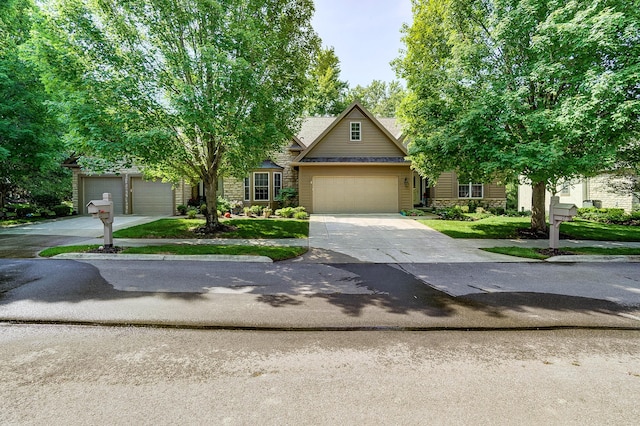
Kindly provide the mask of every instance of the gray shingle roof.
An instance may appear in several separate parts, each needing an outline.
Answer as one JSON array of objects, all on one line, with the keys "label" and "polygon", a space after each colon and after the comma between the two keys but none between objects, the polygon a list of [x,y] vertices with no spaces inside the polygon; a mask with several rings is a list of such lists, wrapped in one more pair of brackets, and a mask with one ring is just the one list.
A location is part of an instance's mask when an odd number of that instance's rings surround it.
[{"label": "gray shingle roof", "polygon": [[403,157],[316,157],[314,158],[303,158],[300,162],[307,163],[402,163],[409,162]]}]

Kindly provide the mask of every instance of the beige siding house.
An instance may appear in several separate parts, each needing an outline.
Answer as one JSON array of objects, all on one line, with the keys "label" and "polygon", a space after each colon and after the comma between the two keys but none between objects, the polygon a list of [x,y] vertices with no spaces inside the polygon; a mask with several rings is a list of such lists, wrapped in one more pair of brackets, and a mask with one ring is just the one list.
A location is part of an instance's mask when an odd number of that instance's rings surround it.
[{"label": "beige siding house", "polygon": [[[624,179],[622,178],[615,178],[606,174],[602,174],[594,177],[578,179],[558,187],[556,191],[561,203],[565,203],[574,204],[579,207],[621,208],[630,213],[638,205],[638,200],[631,194],[622,194],[618,193],[612,188],[611,179]],[[518,187],[518,208],[521,210],[530,210],[532,203],[532,190],[531,185],[523,184]],[[547,191],[545,203],[546,209],[548,209],[551,193]]]},{"label": "beige siding house", "polygon": [[[264,161],[243,179],[225,177],[220,180],[219,193],[228,200],[241,202],[245,206],[260,204],[278,208],[277,196],[283,188],[294,188],[298,193],[298,204],[305,207],[309,213],[397,213],[417,206],[442,207],[475,203],[488,207],[504,207],[506,203],[505,187],[493,184],[459,182],[454,173],[444,173],[433,186],[412,170],[402,132],[395,119],[375,117],[356,101],[337,117],[312,117],[305,120],[298,135],[283,149]],[[201,188],[197,191],[182,183],[176,186],[159,182],[145,182],[138,170],[123,170],[117,175],[88,175],[76,166],[74,170],[74,209],[80,214],[86,214],[84,207],[89,200],[101,197],[102,192],[113,193],[118,214],[175,214],[177,205],[184,204],[197,192],[202,196]]]}]

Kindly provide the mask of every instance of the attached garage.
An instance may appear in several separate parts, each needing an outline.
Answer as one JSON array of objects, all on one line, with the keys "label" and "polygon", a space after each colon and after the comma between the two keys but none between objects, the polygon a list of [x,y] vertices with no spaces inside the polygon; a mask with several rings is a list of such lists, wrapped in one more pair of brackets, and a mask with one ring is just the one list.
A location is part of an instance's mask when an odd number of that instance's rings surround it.
[{"label": "attached garage", "polygon": [[147,181],[138,176],[131,178],[131,208],[133,214],[148,215],[172,215],[174,210],[173,201],[173,192],[171,184],[160,182],[162,181]]},{"label": "attached garage", "polygon": [[111,193],[114,206],[114,210],[116,215],[124,214],[124,182],[122,177],[83,177],[81,180],[81,184],[80,188],[81,194],[82,210],[83,214],[88,214],[86,207],[87,203],[92,200],[101,200],[103,197],[103,193]]},{"label": "attached garage", "polygon": [[315,176],[312,183],[313,199],[313,212],[318,213],[396,213],[400,210],[398,204],[399,196],[398,176]]}]

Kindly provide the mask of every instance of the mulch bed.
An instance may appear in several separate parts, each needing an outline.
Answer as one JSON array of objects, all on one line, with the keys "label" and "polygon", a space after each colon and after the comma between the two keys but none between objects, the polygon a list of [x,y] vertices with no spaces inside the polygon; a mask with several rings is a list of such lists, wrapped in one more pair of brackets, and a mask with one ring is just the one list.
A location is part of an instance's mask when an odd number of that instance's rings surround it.
[{"label": "mulch bed", "polygon": [[104,247],[102,246],[96,249],[88,250],[87,253],[92,253],[111,254],[116,254],[122,251],[123,249],[124,248],[115,246],[109,247]]}]

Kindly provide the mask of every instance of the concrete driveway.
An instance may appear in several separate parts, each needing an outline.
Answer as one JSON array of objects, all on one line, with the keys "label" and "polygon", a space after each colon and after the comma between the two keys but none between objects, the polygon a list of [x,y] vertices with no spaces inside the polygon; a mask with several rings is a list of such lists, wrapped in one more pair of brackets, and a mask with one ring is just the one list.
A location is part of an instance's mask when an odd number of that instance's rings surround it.
[{"label": "concrete driveway", "polygon": [[347,215],[311,214],[309,245],[313,248],[327,250],[344,255],[343,262],[390,263],[447,263],[470,262],[526,262],[531,260],[512,257],[482,251],[466,242],[454,239],[429,228],[413,219],[396,214]]},{"label": "concrete driveway", "polygon": [[[61,245],[87,243],[87,239],[97,238],[103,236],[103,226],[100,220],[87,216],[76,216],[71,217],[32,223],[8,228],[0,228],[0,258],[27,258],[34,257],[44,248]],[[153,221],[159,218],[151,216],[128,216],[116,216],[113,227],[114,231],[123,228]]]}]

